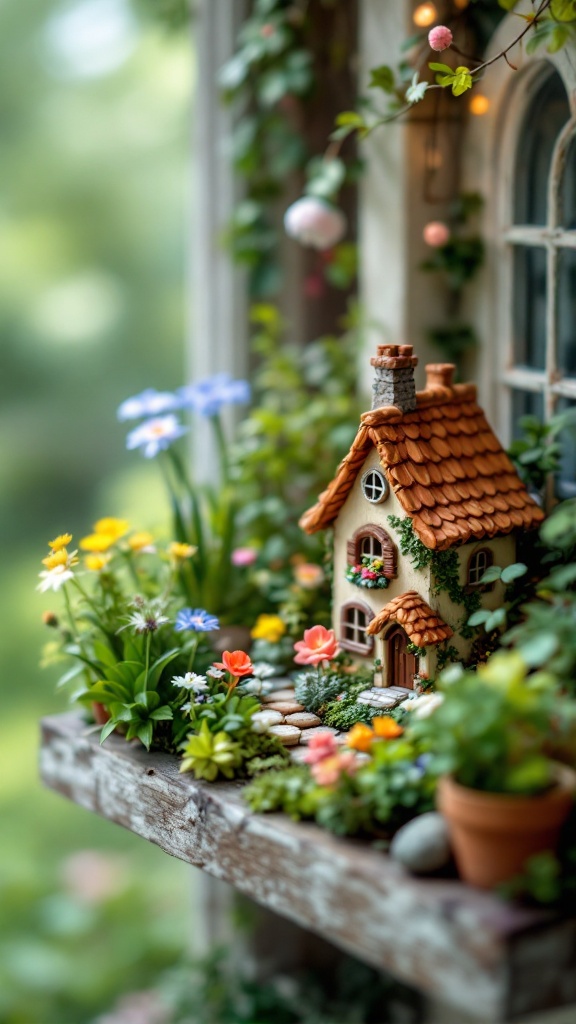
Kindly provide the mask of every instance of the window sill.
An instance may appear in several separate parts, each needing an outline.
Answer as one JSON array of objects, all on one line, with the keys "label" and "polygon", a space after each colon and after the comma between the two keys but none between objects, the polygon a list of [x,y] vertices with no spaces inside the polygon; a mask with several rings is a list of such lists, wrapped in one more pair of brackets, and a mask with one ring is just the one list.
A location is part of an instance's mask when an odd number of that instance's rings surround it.
[{"label": "window sill", "polygon": [[202,783],[178,773],[179,760],[167,754],[147,754],[143,748],[111,736],[102,747],[77,714],[67,714],[43,719],[40,765],[43,783],[81,806],[119,824],[176,857],[224,880],[261,904],[311,930],[372,965],[384,969],[437,998],[476,1013],[481,1021],[507,1019],[576,1000],[576,920],[561,920],[548,913],[515,906],[453,880],[416,878],[365,842],[338,839],[308,823],[296,823],[281,815],[253,815],[241,799],[241,783]]}]

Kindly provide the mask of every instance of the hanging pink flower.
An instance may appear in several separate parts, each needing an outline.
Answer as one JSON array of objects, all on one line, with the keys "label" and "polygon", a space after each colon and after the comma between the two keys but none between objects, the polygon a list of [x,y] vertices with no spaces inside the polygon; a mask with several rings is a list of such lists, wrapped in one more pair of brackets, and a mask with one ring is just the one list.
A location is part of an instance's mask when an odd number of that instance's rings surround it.
[{"label": "hanging pink flower", "polygon": [[338,654],[340,649],[335,636],[334,630],[329,630],[321,625],[316,625],[304,632],[304,639],[293,644],[297,653],[294,660],[297,664],[312,665],[317,665],[324,661],[330,661]]},{"label": "hanging pink flower", "polygon": [[452,32],[447,26],[440,25],[430,29],[428,36],[428,41],[431,48],[438,52],[442,51],[450,47],[453,41],[453,36]]},{"label": "hanging pink flower", "polygon": [[347,226],[345,215],[340,210],[323,200],[313,196],[305,196],[293,203],[286,211],[284,218],[284,224],[287,234],[304,245],[313,247],[319,250],[326,250],[337,244],[345,234]]},{"label": "hanging pink flower", "polygon": [[431,221],[425,227],[423,231],[423,238],[426,244],[434,248],[439,248],[447,244],[450,238],[450,230],[444,222],[438,221]]}]

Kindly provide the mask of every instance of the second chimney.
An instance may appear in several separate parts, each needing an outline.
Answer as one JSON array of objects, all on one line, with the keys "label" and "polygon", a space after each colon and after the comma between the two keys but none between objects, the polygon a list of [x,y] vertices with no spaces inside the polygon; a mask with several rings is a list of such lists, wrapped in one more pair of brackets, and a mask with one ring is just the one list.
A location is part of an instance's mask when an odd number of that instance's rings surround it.
[{"label": "second chimney", "polygon": [[432,389],[440,387],[445,387],[449,388],[453,386],[453,378],[456,368],[455,364],[444,363],[438,364],[426,364],[426,389]]},{"label": "second chimney", "polygon": [[373,393],[372,410],[384,406],[395,405],[404,412],[415,410],[417,406],[414,376],[414,369],[418,362],[418,358],[413,355],[413,347],[409,345],[379,345],[376,356],[371,358],[371,364],[375,369],[375,378],[373,384]]}]

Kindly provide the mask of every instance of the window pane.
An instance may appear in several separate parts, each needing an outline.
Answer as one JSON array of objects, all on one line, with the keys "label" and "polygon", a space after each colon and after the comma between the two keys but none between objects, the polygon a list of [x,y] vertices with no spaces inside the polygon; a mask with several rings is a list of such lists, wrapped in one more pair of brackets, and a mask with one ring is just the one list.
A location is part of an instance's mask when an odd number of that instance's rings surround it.
[{"label": "window pane", "polygon": [[516,247],[514,251],[514,361],[516,365],[539,369],[545,369],[546,323],[546,251],[541,248]]},{"label": "window pane", "polygon": [[559,75],[554,71],[540,89],[526,112],[518,142],[518,155],[515,173],[515,200],[514,223],[519,224],[543,225],[547,223],[547,184],[553,149],[560,131],[571,116],[566,91]]},{"label": "window pane", "polygon": [[564,170],[561,194],[561,200],[560,223],[566,228],[570,230],[576,230],[576,140],[574,137],[568,148]]},{"label": "window pane", "polygon": [[[561,455],[561,465],[556,490],[559,498],[576,498],[576,432],[574,428],[565,429],[560,435]],[[572,409],[576,406],[576,402],[561,398],[558,403],[556,411],[561,412]]]},{"label": "window pane", "polygon": [[520,418],[526,415],[531,415],[536,416],[539,420],[543,420],[544,414],[544,410],[543,395],[538,392],[526,392],[517,390],[513,390],[512,395],[512,434],[514,438],[522,437],[523,432],[519,425]]},{"label": "window pane", "polygon": [[558,280],[558,323],[557,327],[558,335],[557,366],[563,374],[576,376],[576,250],[563,249],[559,255]]}]

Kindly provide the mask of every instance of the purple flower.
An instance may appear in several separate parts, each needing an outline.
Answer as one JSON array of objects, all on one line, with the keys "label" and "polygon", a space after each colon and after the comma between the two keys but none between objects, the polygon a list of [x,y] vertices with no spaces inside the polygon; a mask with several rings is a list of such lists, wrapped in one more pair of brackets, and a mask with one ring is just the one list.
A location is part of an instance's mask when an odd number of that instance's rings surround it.
[{"label": "purple flower", "polygon": [[117,411],[118,420],[123,421],[159,415],[178,408],[180,404],[176,395],[169,392],[160,392],[155,389],[146,389],[141,393],[122,402]]},{"label": "purple flower", "polygon": [[223,406],[231,404],[245,404],[250,401],[251,393],[248,381],[239,379],[235,380],[227,373],[221,373],[178,389],[181,407],[190,408],[204,416],[215,416]]},{"label": "purple flower", "polygon": [[175,631],[185,631],[190,630],[196,632],[204,632],[218,630],[220,626],[218,618],[201,609],[184,608],[177,613],[175,627]]},{"label": "purple flower", "polygon": [[184,427],[172,413],[168,415],[147,420],[129,433],[126,442],[127,449],[143,448],[143,455],[147,458],[154,458],[159,452],[168,448],[170,444],[186,433],[188,428]]}]

